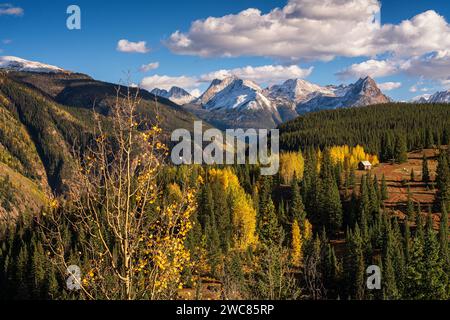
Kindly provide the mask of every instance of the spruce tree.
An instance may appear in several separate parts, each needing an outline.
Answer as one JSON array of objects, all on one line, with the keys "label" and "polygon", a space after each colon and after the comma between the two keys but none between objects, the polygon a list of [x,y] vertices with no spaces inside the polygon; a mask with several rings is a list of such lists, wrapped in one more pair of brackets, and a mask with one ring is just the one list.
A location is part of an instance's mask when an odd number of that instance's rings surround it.
[{"label": "spruce tree", "polygon": [[395,300],[399,298],[400,294],[397,285],[396,278],[396,274],[394,266],[393,261],[392,261],[395,257],[394,241],[391,229],[390,228],[387,235],[387,239],[385,247],[383,266],[384,267],[383,272],[383,287],[385,298],[389,300]]},{"label": "spruce tree", "polygon": [[300,189],[298,183],[296,179],[295,178],[292,184],[292,199],[291,204],[289,208],[291,221],[296,219],[299,223],[302,232],[304,232],[304,223],[306,218],[306,214],[305,209],[300,192]]},{"label": "spruce tree", "polygon": [[389,199],[388,189],[386,179],[384,173],[382,177],[381,188],[381,192],[382,200],[385,201]]},{"label": "spruce tree", "polygon": [[396,138],[394,150],[394,157],[396,162],[399,163],[403,163],[407,162],[408,158],[407,151],[407,147],[405,135],[401,133],[399,133]]},{"label": "spruce tree", "polygon": [[425,154],[423,155],[422,166],[422,181],[428,186],[430,182],[430,174],[428,164],[428,160]]},{"label": "spruce tree", "polygon": [[449,235],[448,226],[448,215],[447,210],[445,205],[442,205],[441,208],[440,231],[439,230],[440,246],[440,256],[443,257],[444,261],[446,262],[447,268],[450,272],[450,259],[449,248],[448,239]]},{"label": "spruce tree", "polygon": [[446,262],[444,257],[440,255],[440,247],[433,225],[433,220],[431,215],[429,214],[425,236],[424,251],[424,266],[426,271],[423,275],[424,281],[424,299],[441,300],[446,299],[448,295],[448,276],[444,268]]},{"label": "spruce tree", "polygon": [[440,207],[442,203],[447,206],[450,202],[450,171],[448,155],[444,150],[441,150],[438,162],[437,174],[436,183],[438,189],[437,196],[437,206]]},{"label": "spruce tree", "polygon": [[423,225],[420,216],[416,219],[418,220],[415,237],[412,242],[411,248],[410,257],[406,266],[406,277],[405,286],[403,294],[405,298],[412,299],[423,299],[426,297],[425,284],[425,273],[427,272],[424,259],[424,238]]},{"label": "spruce tree", "polygon": [[260,208],[261,212],[260,213],[261,217],[260,226],[260,239],[264,244],[269,245],[279,245],[283,240],[283,234],[282,229],[280,225],[275,211],[275,207],[271,198]]},{"label": "spruce tree", "polygon": [[415,209],[411,191],[409,186],[408,185],[407,198],[407,216],[409,221],[414,221],[415,215]]}]

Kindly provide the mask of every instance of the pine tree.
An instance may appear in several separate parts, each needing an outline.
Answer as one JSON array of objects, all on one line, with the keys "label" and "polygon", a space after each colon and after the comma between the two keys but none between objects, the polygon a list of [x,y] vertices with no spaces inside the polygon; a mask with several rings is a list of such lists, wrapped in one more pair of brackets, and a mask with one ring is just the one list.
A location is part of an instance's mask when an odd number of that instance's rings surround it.
[{"label": "pine tree", "polygon": [[407,153],[407,148],[406,139],[404,134],[398,134],[396,138],[394,150],[394,157],[396,162],[399,163],[403,163],[407,162],[408,158]]},{"label": "pine tree", "polygon": [[385,248],[383,266],[384,266],[383,273],[383,288],[385,297],[389,300],[395,300],[399,298],[400,294],[397,286],[395,268],[392,260],[395,258],[395,251],[393,241],[393,237],[391,229],[389,227]]},{"label": "pine tree", "polygon": [[280,244],[283,240],[283,234],[282,229],[280,225],[275,211],[275,207],[271,198],[260,208],[261,212],[260,231],[260,239],[264,244],[268,245],[272,245],[272,244],[276,245]]},{"label": "pine tree", "polygon": [[348,231],[347,234],[347,247],[344,266],[345,270],[346,280],[347,293],[350,297],[355,299],[360,300],[364,299],[365,289],[365,267],[363,251],[363,239],[361,236],[361,232],[357,223],[354,232]]},{"label": "pine tree", "polygon": [[367,236],[368,228],[368,222],[370,211],[370,204],[369,191],[367,187],[367,176],[363,175],[361,178],[360,193],[360,204],[358,218],[358,224],[361,228],[361,232],[364,238]]},{"label": "pine tree", "polygon": [[294,220],[295,219],[297,220],[302,230],[303,232],[304,230],[304,222],[306,218],[306,214],[305,209],[300,192],[300,189],[297,180],[294,179],[292,186],[292,199],[290,207],[290,219]]},{"label": "pine tree", "polygon": [[335,180],[333,179],[328,179],[324,184],[328,186],[323,190],[322,205],[323,215],[329,234],[333,235],[337,234],[342,226],[343,220],[343,216],[342,205],[339,190]]},{"label": "pine tree", "polygon": [[430,176],[428,164],[428,160],[425,154],[423,155],[422,168],[422,181],[428,186],[430,182]]},{"label": "pine tree", "polygon": [[410,299],[423,299],[426,297],[425,288],[425,273],[427,272],[424,260],[424,235],[422,222],[420,216],[418,216],[417,222],[416,234],[412,242],[410,257],[406,266],[406,278],[405,287],[404,291],[403,296]]},{"label": "pine tree", "polygon": [[448,226],[448,215],[447,210],[445,205],[441,205],[441,211],[440,230],[439,234],[440,242],[440,255],[446,263],[447,267],[447,269],[450,269],[450,259],[449,248],[448,239],[449,235]]},{"label": "pine tree", "polygon": [[437,206],[440,207],[442,203],[447,206],[450,201],[450,170],[448,158],[449,158],[446,152],[442,150],[439,158],[438,163],[436,183],[438,189],[437,198]]},{"label": "pine tree", "polygon": [[338,295],[339,289],[339,268],[338,263],[335,252],[333,246],[329,242],[325,230],[323,230],[321,238],[321,247],[322,253],[321,253],[323,281],[324,285],[327,290],[327,298],[332,299],[336,299]]},{"label": "pine tree", "polygon": [[406,262],[408,263],[410,259],[411,241],[411,233],[409,223],[406,219],[404,222],[404,247]]},{"label": "pine tree", "polygon": [[440,249],[439,242],[433,227],[433,220],[431,215],[428,216],[427,229],[425,234],[424,253],[424,264],[426,272],[423,274],[424,282],[424,290],[425,288],[424,297],[425,299],[440,300],[446,299],[448,295],[448,276],[444,269],[444,263],[446,263],[443,256],[440,255]]},{"label": "pine tree", "polygon": [[415,209],[413,200],[411,191],[409,185],[408,187],[407,204],[407,216],[409,220],[410,221],[414,221],[415,213]]},{"label": "pine tree", "polygon": [[381,187],[381,192],[382,200],[385,201],[389,199],[388,189],[386,179],[384,174],[383,173]]}]

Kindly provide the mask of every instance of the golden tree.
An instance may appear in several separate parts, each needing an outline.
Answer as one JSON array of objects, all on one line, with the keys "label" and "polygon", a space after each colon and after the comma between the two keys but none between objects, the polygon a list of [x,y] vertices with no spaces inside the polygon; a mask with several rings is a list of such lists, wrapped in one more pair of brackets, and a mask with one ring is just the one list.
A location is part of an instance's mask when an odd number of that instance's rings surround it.
[{"label": "golden tree", "polygon": [[312,226],[309,221],[305,218],[304,225],[304,229],[303,234],[298,221],[295,219],[292,226],[292,231],[291,254],[291,259],[293,266],[298,267],[303,266],[303,256],[304,244],[311,239],[312,235]]},{"label": "golden tree", "polygon": [[49,216],[50,223],[43,228],[51,257],[64,273],[74,257],[68,257],[68,250],[63,228],[68,224],[80,237],[77,247],[81,256],[77,261],[84,261],[80,286],[84,297],[92,299],[170,299],[175,297],[178,289],[183,286],[181,275],[184,269],[190,265],[190,253],[185,247],[186,236],[192,227],[191,216],[195,209],[196,204],[193,190],[178,190],[173,186],[176,196],[165,199],[159,177],[168,154],[167,148],[161,141],[161,130],[159,126],[139,118],[138,108],[140,104],[139,90],[128,89],[124,95],[122,89],[118,88],[115,104],[106,120],[95,114],[97,122],[96,140],[87,149],[74,153],[78,169],[74,174],[74,181],[67,197]]},{"label": "golden tree", "polygon": [[282,179],[283,183],[290,185],[295,177],[299,181],[303,178],[304,170],[304,160],[303,156],[301,152],[288,152],[280,154],[280,175]]}]

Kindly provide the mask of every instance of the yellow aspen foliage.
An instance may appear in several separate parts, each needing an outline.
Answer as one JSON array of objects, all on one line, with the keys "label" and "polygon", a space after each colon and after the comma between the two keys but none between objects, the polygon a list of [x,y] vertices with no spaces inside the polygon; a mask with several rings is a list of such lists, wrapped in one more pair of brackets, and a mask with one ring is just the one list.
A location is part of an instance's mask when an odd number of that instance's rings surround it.
[{"label": "yellow aspen foliage", "polygon": [[301,241],[300,228],[297,220],[294,220],[294,222],[292,226],[292,251],[291,255],[292,263],[295,267],[299,267],[301,266],[302,254],[302,245]]},{"label": "yellow aspen foliage", "polygon": [[291,251],[292,249],[291,256],[292,264],[296,267],[301,267],[303,264],[303,252],[304,244],[311,239],[312,235],[312,227],[311,223],[307,220],[304,221],[303,228],[300,228],[299,222],[295,219],[292,226],[292,240],[291,247],[292,245]]},{"label": "yellow aspen foliage", "polygon": [[344,165],[344,169],[357,168],[360,161],[369,161],[375,166],[379,164],[379,160],[377,155],[372,155],[365,152],[364,147],[358,145],[352,148],[347,145],[342,146],[335,146],[330,149],[330,153],[331,159],[334,164],[340,164]]},{"label": "yellow aspen foliage", "polygon": [[231,196],[232,200],[232,208],[234,236],[234,242],[239,249],[245,249],[252,245],[256,244],[257,240],[256,231],[256,211],[253,206],[253,200],[240,185],[237,177],[233,171],[229,168],[223,169],[211,169],[209,172],[209,178],[211,182],[217,182],[221,184],[226,194]]},{"label": "yellow aspen foliage", "polygon": [[306,240],[310,240],[312,237],[312,224],[306,219],[304,223],[304,233],[303,238]]},{"label": "yellow aspen foliage", "polygon": [[183,198],[183,194],[181,190],[179,185],[177,183],[173,183],[168,186],[168,192],[167,190],[168,196],[169,203],[170,202],[174,202],[181,201]]},{"label": "yellow aspen foliage", "polygon": [[300,180],[303,178],[304,168],[304,160],[303,156],[301,152],[288,152],[280,154],[280,175],[284,184],[291,184],[294,178]]}]

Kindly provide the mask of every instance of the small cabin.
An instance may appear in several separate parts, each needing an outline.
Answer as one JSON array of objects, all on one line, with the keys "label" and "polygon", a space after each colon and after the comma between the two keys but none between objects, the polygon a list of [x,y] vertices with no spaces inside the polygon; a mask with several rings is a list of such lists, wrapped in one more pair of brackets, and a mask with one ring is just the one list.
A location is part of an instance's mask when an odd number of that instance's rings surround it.
[{"label": "small cabin", "polygon": [[361,161],[360,163],[359,161],[358,169],[362,171],[370,171],[372,168],[372,164],[368,161]]}]

